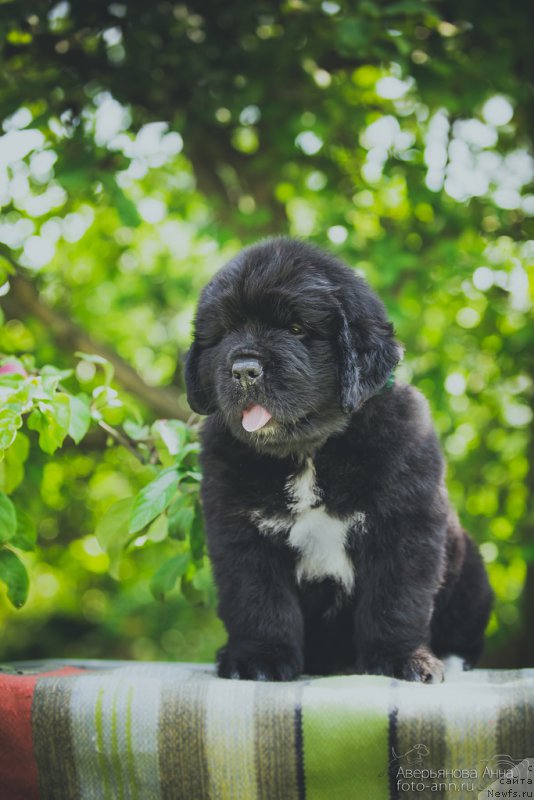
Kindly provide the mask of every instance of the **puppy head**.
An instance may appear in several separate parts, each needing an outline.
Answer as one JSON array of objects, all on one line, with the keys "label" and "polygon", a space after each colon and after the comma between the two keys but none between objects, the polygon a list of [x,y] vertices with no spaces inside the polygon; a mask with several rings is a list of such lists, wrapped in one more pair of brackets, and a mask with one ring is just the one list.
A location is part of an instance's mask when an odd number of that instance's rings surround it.
[{"label": "puppy head", "polygon": [[196,319],[194,340],[187,357],[185,373],[189,404],[200,414],[221,413],[234,436],[261,450],[281,455],[316,446],[347,425],[350,415],[385,385],[402,352],[393,338],[393,327],[387,320],[384,307],[363,279],[338,260],[308,244],[288,239],[275,239],[247,248],[215,275],[201,295]]}]

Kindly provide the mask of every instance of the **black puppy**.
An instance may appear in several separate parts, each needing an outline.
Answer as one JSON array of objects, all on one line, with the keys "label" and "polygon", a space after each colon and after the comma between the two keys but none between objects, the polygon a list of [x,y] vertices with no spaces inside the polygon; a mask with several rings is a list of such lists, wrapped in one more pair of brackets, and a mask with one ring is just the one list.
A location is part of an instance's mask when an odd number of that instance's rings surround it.
[{"label": "black puppy", "polygon": [[219,676],[244,679],[289,680],[305,673],[363,672],[423,681],[442,680],[442,657],[456,655],[470,668],[481,653],[492,596],[481,559],[449,503],[444,483],[444,462],[424,398],[414,387],[393,382],[393,372],[402,354],[384,308],[363,279],[334,257],[299,241],[275,238],[246,249],[219,271],[203,291],[198,308],[194,341],[187,357],[186,378],[190,407],[208,417],[202,433],[202,496],[208,544],[219,594],[219,612],[228,632],[228,643],[218,654]]}]

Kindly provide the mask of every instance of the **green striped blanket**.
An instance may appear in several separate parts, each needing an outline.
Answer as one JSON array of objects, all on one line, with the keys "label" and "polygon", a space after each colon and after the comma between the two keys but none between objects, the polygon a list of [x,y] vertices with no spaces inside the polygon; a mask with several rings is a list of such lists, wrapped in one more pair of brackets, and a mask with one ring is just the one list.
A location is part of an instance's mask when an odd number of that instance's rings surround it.
[{"label": "green striped blanket", "polygon": [[[259,683],[217,679],[211,666],[151,663],[97,662],[27,663],[0,669],[0,800],[79,800],[204,800],[378,800],[392,798],[534,797],[534,788],[530,766],[534,764],[534,670],[473,672],[460,674],[441,685],[419,685],[369,675],[303,679],[292,683]],[[512,786],[518,794],[495,794]]]}]

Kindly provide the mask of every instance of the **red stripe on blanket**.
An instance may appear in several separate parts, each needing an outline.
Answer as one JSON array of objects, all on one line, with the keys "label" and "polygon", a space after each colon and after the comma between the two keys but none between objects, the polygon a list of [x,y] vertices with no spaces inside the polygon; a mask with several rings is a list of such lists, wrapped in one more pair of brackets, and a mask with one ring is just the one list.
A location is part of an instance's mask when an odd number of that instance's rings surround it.
[{"label": "red stripe on blanket", "polygon": [[77,674],[85,671],[72,667],[66,667],[61,669],[32,675],[0,675],[0,797],[4,800],[39,800],[39,788],[37,767],[33,752],[33,740],[31,716],[33,695],[36,683],[43,677]]}]

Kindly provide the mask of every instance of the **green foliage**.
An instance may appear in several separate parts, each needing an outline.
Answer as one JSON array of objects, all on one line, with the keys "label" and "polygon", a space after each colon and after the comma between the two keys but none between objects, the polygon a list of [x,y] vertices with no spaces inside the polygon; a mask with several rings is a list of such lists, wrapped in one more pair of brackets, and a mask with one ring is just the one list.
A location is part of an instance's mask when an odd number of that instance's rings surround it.
[{"label": "green foliage", "polygon": [[14,538],[17,530],[17,517],[14,505],[6,495],[3,492],[0,496],[0,543],[4,544]]},{"label": "green foliage", "polygon": [[157,544],[169,537],[180,541],[180,552],[164,564],[155,574],[150,584],[154,596],[162,600],[191,563],[193,569],[202,567],[205,548],[198,498],[198,484],[201,476],[195,468],[198,451],[198,443],[191,440],[195,432],[177,420],[158,420],[148,429],[133,425],[125,426],[146,447],[151,440],[164,465],[170,457],[174,465],[159,470],[157,476],[140,490],[135,497],[127,497],[111,505],[98,523],[95,533],[97,540],[110,559],[110,573],[117,577],[120,557],[129,544],[139,541],[140,534],[145,533],[145,538]]},{"label": "green foliage", "polygon": [[11,550],[3,547],[0,551],[0,579],[7,585],[8,597],[16,608],[23,606],[26,601],[28,593],[29,583],[27,570],[18,556]]},{"label": "green foliage", "polygon": [[19,608],[26,602],[29,583],[26,568],[18,556],[13,552],[12,547],[25,550],[33,550],[35,545],[35,531],[32,521],[28,519],[24,513],[18,514],[12,501],[2,492],[0,496],[0,579],[6,584],[9,598],[16,608]]},{"label": "green foliage", "polygon": [[[120,559],[124,549],[144,532],[149,540],[156,543],[164,540],[168,535],[190,543],[181,545],[183,552],[163,565],[154,577],[151,587],[155,595],[162,600],[191,561],[199,568],[205,552],[202,524],[195,524],[195,514],[199,517],[197,459],[199,447],[194,430],[177,420],[156,420],[150,427],[141,425],[130,419],[125,419],[124,432],[114,431],[118,438],[129,434],[138,451],[138,458],[160,464],[152,468],[157,475],[134,496],[123,498],[110,506],[96,525],[95,534],[97,541],[109,557],[110,575],[118,577]],[[17,435],[26,438],[20,431],[25,417],[29,431],[37,431],[39,448],[51,456],[62,444],[68,434],[78,446],[87,433],[92,422],[97,424],[109,419],[109,410],[120,410],[119,420],[123,418],[124,405],[117,391],[110,386],[113,376],[113,366],[103,357],[91,354],[76,353],[85,363],[96,364],[103,368],[104,383],[94,387],[91,401],[85,393],[70,394],[61,383],[73,376],[73,370],[60,370],[48,365],[28,375],[21,361],[6,361],[6,374],[0,374],[0,386],[5,404],[0,422],[0,440],[4,442],[3,456],[7,459],[13,453],[27,458],[27,448],[17,448]],[[22,550],[35,550],[36,528],[33,519],[22,509],[17,509],[5,493],[0,493],[0,546],[7,543]],[[15,554],[7,549],[0,577],[7,585],[9,598],[18,608],[25,602],[28,590],[28,579],[25,569]],[[19,484],[24,478],[23,464],[19,463]],[[176,571],[176,563],[186,564],[182,572]],[[105,422],[106,430],[115,431]]]},{"label": "green foliage", "polygon": [[103,551],[109,555],[110,574],[117,579],[119,561],[123,550],[132,539],[129,527],[130,519],[135,498],[133,496],[124,498],[111,505],[103,515],[96,526],[95,535]]},{"label": "green foliage", "polygon": [[164,599],[165,595],[173,589],[179,577],[185,574],[191,558],[189,553],[182,553],[166,561],[155,574],[151,581],[150,588],[155,598],[160,599]]},{"label": "green foliage", "polygon": [[176,492],[179,481],[179,474],[175,469],[170,468],[161,472],[156,479],[146,486],[136,497],[132,511],[129,526],[129,533],[137,533],[158,516],[167,508]]},{"label": "green foliage", "polygon": [[0,139],[0,487],[0,552],[9,599],[20,605],[25,585],[16,551],[22,550],[32,580],[27,605],[16,612],[0,598],[1,657],[69,654],[159,658],[210,658],[221,637],[198,500],[198,447],[196,426],[190,426],[180,366],[201,286],[241,246],[265,234],[291,233],[325,245],[364,274],[384,299],[407,353],[399,377],[412,382],[427,395],[449,464],[447,485],[464,524],[480,544],[498,598],[491,626],[491,645],[501,663],[533,660],[525,648],[534,587],[533,359],[534,199],[531,12],[499,1],[315,2],[204,4],[47,4],[17,1],[0,5],[3,39],[0,108],[5,133]]}]

